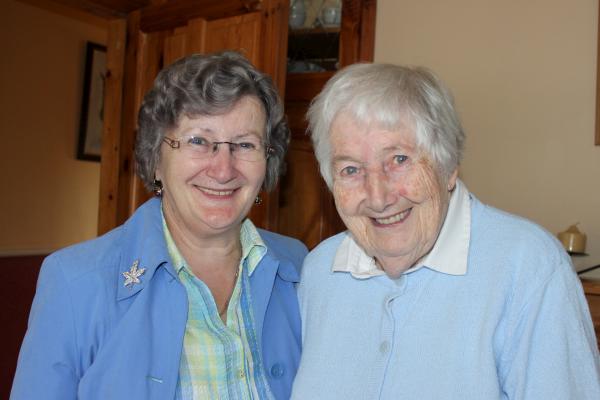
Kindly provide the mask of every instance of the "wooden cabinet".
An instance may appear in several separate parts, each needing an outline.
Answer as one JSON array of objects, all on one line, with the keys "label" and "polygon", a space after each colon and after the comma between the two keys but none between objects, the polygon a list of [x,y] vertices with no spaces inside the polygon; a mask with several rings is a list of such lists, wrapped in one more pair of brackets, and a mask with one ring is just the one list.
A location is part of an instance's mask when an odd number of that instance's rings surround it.
[{"label": "wooden cabinet", "polygon": [[285,99],[286,111],[293,134],[287,159],[287,172],[277,190],[270,194],[263,194],[263,204],[252,209],[250,216],[257,226],[299,238],[311,248],[325,238],[343,229],[330,194],[320,177],[306,128],[305,114],[310,102],[337,68],[361,61],[373,61],[376,0],[343,0],[340,26],[292,32],[292,45],[299,41],[309,42],[316,54],[306,56],[320,58],[324,67],[308,72],[286,72],[287,65],[289,0],[155,0],[149,5],[128,13],[126,19],[112,21],[109,26],[107,91],[105,97],[108,110],[105,121],[102,157],[99,217],[99,233],[103,233],[122,223],[149,195],[135,175],[133,152],[136,130],[137,111],[146,92],[160,69],[179,57],[195,52],[208,52],[230,49],[242,50],[253,63],[273,77]]},{"label": "wooden cabinet", "polygon": [[582,282],[584,290],[589,307],[593,322],[599,349],[600,349],[600,281],[593,281],[582,279]]},{"label": "wooden cabinet", "polygon": [[300,67],[296,64],[288,65],[285,89],[285,105],[292,134],[292,138],[287,158],[288,170],[280,185],[277,231],[281,233],[296,237],[311,248],[324,239],[344,229],[344,225],[339,218],[332,198],[318,171],[318,167],[307,131],[306,112],[311,101],[320,91],[336,69],[356,62],[373,60],[376,1],[356,0],[343,0],[341,22],[339,28],[329,28],[303,29],[289,32],[288,60],[295,63],[304,61],[297,54],[304,54],[306,63]]},{"label": "wooden cabinet", "polygon": [[[257,67],[271,75],[283,94],[285,82],[285,58],[287,43],[288,0],[156,0],[150,5],[128,13],[126,19],[109,24],[107,90],[105,100],[110,108],[105,120],[101,168],[98,232],[103,233],[123,223],[137,207],[151,196],[145,189],[135,174],[133,153],[136,133],[137,111],[146,92],[151,88],[154,78],[161,69],[179,58],[192,53],[206,53],[230,49],[242,52]],[[259,226],[276,231],[278,207],[278,191],[263,195],[263,204],[251,210],[251,218]]]}]

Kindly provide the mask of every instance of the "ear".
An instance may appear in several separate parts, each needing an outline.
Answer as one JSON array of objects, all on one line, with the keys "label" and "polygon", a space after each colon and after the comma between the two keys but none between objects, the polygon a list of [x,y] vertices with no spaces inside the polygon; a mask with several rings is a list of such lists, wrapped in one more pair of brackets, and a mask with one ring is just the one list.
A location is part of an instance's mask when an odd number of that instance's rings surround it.
[{"label": "ear", "polygon": [[155,170],[154,175],[154,179],[157,180],[162,181],[162,175],[158,166]]},{"label": "ear", "polygon": [[162,173],[161,168],[162,162],[162,158],[163,157],[159,156],[156,162],[154,173],[154,180],[157,180],[162,181]]},{"label": "ear", "polygon": [[452,173],[449,178],[448,180],[447,187],[448,191],[452,191],[455,187],[457,178],[458,178],[458,168],[456,168]]}]

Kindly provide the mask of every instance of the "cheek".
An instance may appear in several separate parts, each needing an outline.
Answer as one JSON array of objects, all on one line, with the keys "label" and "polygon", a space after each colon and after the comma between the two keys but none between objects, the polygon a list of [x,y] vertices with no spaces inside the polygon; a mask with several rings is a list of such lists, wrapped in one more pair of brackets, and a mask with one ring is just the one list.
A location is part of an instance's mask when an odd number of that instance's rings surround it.
[{"label": "cheek", "polygon": [[449,199],[448,193],[443,190],[444,186],[442,180],[431,166],[424,162],[423,167],[419,173],[415,178],[414,186],[416,199],[423,207],[419,215],[419,223],[424,236],[436,235],[446,211],[447,204]]},{"label": "cheek", "polygon": [[266,164],[261,166],[260,165],[256,165],[255,169],[254,169],[247,175],[246,175],[249,181],[250,182],[260,190],[266,178]]},{"label": "cheek", "polygon": [[339,188],[334,182],[333,194],[336,206],[341,216],[350,216],[356,214],[356,205],[358,202],[356,199],[357,195],[358,194],[350,190]]}]

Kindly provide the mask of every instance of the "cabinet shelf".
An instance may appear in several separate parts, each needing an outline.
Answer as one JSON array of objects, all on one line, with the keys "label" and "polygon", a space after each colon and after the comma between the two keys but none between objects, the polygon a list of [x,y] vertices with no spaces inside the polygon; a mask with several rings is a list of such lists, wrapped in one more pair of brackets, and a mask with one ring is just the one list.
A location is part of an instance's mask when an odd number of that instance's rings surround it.
[{"label": "cabinet shelf", "polygon": [[314,35],[331,34],[340,34],[340,26],[335,27],[324,27],[306,28],[290,29],[288,35],[291,36]]},{"label": "cabinet shelf", "polygon": [[286,79],[286,90],[285,101],[299,101],[310,102],[321,90],[325,84],[333,75],[335,71],[324,71],[326,72],[302,73],[288,73]]},{"label": "cabinet shelf", "polygon": [[333,71],[338,69],[339,65],[339,56],[340,34],[339,27],[335,28],[323,28],[291,30],[288,39],[288,73],[305,72],[312,72]]}]

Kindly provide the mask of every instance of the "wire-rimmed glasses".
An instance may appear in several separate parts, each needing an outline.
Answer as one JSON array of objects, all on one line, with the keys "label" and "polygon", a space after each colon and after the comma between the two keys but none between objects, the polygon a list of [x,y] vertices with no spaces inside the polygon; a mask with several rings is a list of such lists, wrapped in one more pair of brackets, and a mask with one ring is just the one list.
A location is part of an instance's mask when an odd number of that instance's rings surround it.
[{"label": "wire-rimmed glasses", "polygon": [[184,136],[178,139],[174,139],[167,137],[162,138],[164,142],[174,149],[181,149],[187,157],[198,159],[210,158],[218,152],[220,145],[227,144],[231,155],[238,160],[254,162],[265,160],[273,151],[272,147],[262,142],[258,137],[252,136],[245,137],[239,141],[234,142],[230,141],[212,141],[206,138],[199,136],[189,135],[191,136]]}]

